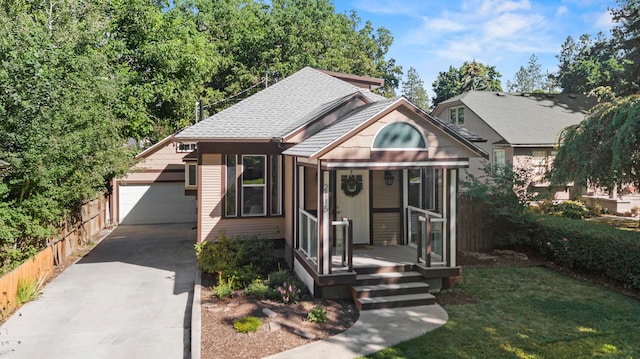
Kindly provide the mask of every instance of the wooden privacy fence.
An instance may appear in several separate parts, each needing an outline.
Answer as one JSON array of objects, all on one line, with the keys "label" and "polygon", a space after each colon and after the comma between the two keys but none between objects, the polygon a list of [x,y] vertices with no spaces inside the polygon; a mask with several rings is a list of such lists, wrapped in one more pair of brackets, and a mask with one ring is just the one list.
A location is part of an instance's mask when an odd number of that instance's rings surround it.
[{"label": "wooden privacy fence", "polygon": [[478,252],[491,252],[495,247],[495,242],[492,228],[485,225],[488,220],[487,209],[486,205],[473,200],[467,195],[461,193],[458,197],[456,236],[457,238],[456,245],[457,251]]},{"label": "wooden privacy fence", "polygon": [[28,260],[10,272],[0,277],[0,319],[16,308],[16,300],[18,285],[21,280],[25,283],[44,283],[50,279],[55,267],[68,257],[84,243],[88,242],[105,228],[109,221],[108,214],[108,196],[102,196],[83,204],[76,216],[77,220],[71,224],[66,224],[61,228],[59,237],[32,258]]}]

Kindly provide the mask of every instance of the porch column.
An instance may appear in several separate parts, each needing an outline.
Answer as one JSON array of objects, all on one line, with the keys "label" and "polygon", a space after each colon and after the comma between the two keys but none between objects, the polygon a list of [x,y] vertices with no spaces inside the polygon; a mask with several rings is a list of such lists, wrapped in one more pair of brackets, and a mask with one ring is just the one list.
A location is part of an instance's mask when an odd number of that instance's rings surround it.
[{"label": "porch column", "polygon": [[449,236],[448,240],[450,248],[449,252],[450,260],[449,267],[456,267],[456,246],[457,208],[457,181],[458,183],[457,174],[457,169],[450,169],[449,180],[449,221],[448,219],[449,227]]},{"label": "porch column", "polygon": [[330,231],[331,227],[329,179],[329,171],[323,171],[321,168],[321,161],[318,161],[317,172],[318,194],[317,208],[318,214],[318,274],[329,274],[331,271],[331,250]]}]

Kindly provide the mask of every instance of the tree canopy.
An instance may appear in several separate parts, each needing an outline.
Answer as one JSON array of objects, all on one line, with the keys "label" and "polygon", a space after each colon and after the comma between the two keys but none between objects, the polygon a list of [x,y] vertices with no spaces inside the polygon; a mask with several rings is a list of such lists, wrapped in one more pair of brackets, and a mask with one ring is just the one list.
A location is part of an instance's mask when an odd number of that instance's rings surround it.
[{"label": "tree canopy", "polygon": [[402,84],[402,94],[413,103],[422,109],[426,111],[429,107],[429,99],[426,91],[424,88],[424,83],[418,74],[416,68],[410,67]]},{"label": "tree canopy", "polygon": [[579,124],[564,129],[560,136],[560,146],[556,157],[553,163],[552,180],[556,183],[564,183],[572,181],[582,184],[587,183],[609,190],[618,189],[624,184],[632,184],[640,188],[640,95],[632,95],[598,105],[586,119]]},{"label": "tree canopy", "polygon": [[558,90],[555,90],[554,80],[552,75],[548,73],[544,74],[541,66],[536,55],[532,54],[529,59],[526,67],[521,66],[514,76],[513,81],[507,81],[507,91],[512,92],[533,93],[537,92],[542,93],[551,93]]},{"label": "tree canopy", "polygon": [[558,153],[553,165],[552,180],[558,183],[573,181],[580,183],[586,183],[610,190],[619,189],[626,184],[632,184],[640,188],[640,98],[638,94],[639,74],[637,63],[640,55],[640,4],[635,0],[619,0],[620,9],[611,10],[614,20],[619,23],[614,29],[612,39],[607,39],[601,33],[593,42],[588,35],[581,36],[580,45],[569,39],[564,43],[559,76],[564,92],[592,92],[607,101],[597,106],[580,124],[566,128],[560,136]]},{"label": "tree canopy", "polygon": [[432,107],[436,107],[439,103],[455,96],[471,90],[488,91],[502,91],[500,79],[501,75],[494,66],[485,65],[475,61],[469,62],[465,62],[459,69],[452,66],[450,66],[448,71],[439,73],[432,85],[435,96],[432,99]]}]

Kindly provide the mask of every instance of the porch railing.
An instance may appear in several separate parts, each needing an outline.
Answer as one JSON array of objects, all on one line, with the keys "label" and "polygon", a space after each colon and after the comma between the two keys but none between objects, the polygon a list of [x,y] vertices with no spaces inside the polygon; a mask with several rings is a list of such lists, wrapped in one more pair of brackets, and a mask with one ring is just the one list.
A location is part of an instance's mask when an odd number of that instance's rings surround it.
[{"label": "porch railing", "polygon": [[317,217],[302,209],[299,209],[299,240],[300,238],[299,248],[306,256],[310,261],[317,265],[318,255],[318,222]]},{"label": "porch railing", "polygon": [[353,267],[353,230],[352,221],[347,218],[344,218],[339,221],[332,221],[332,226],[336,227],[335,245],[331,244],[332,252],[331,269],[334,270],[336,269],[352,271]]},{"label": "porch railing", "polygon": [[421,262],[428,266],[435,264],[444,264],[445,262],[445,224],[447,221],[441,214],[411,206],[407,206],[407,218],[408,234],[410,242],[416,245],[417,253],[417,262]]}]

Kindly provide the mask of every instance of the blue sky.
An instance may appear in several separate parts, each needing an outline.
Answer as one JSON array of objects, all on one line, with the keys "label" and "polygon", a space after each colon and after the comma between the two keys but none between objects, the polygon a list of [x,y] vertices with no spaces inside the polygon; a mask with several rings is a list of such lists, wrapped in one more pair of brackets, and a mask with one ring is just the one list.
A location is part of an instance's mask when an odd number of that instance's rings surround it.
[{"label": "blue sky", "polygon": [[613,24],[607,7],[618,8],[614,0],[446,0],[333,0],[338,13],[355,10],[363,21],[370,20],[375,28],[382,27],[389,29],[394,37],[394,42],[388,53],[388,57],[396,59],[398,65],[402,65],[405,73],[411,67],[415,68],[424,82],[429,96],[433,97],[432,84],[439,72],[447,70],[450,65],[460,67],[464,61],[476,60],[487,65],[493,65],[502,74],[501,81],[505,89],[508,80],[512,80],[516,71],[527,64],[529,57],[535,53],[544,71],[556,72],[558,61],[555,56],[559,54],[562,44],[570,34],[576,41],[584,32],[595,36],[600,30],[609,36]]}]

